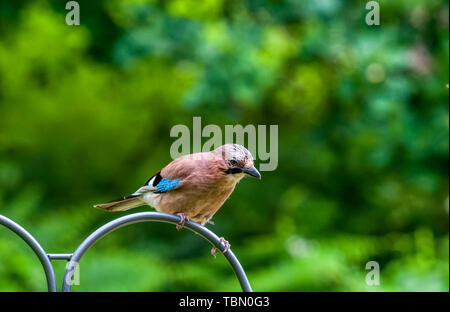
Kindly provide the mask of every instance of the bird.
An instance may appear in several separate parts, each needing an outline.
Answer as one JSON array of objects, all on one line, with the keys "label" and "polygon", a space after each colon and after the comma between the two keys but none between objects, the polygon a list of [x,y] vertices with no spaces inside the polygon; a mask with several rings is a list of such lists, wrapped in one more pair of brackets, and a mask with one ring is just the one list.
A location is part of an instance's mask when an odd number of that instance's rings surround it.
[{"label": "bird", "polygon": [[[243,146],[238,144],[225,144],[209,152],[202,152],[185,155],[175,159],[149,179],[145,184],[132,194],[109,202],[94,205],[95,208],[103,209],[110,212],[123,211],[146,205],[153,207],[157,211],[177,215],[181,218],[177,226],[177,230],[181,230],[185,224],[191,220],[204,225],[208,223],[229,197],[240,180],[246,176],[261,179],[261,175],[255,167],[253,155]],[[226,245],[225,252],[229,249],[229,243],[221,236],[221,241]],[[211,252],[215,255],[215,249]]]}]

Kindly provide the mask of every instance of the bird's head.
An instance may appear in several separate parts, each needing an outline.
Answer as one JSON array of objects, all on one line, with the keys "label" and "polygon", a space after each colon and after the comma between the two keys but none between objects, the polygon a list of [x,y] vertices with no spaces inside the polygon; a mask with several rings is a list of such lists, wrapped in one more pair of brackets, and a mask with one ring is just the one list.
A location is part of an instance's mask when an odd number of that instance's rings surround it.
[{"label": "bird's head", "polygon": [[261,175],[258,170],[254,166],[254,161],[253,157],[249,151],[244,147],[240,145],[236,144],[226,144],[213,151],[216,154],[224,161],[224,168],[225,174],[234,179],[239,179],[247,175],[260,179],[261,179]]}]

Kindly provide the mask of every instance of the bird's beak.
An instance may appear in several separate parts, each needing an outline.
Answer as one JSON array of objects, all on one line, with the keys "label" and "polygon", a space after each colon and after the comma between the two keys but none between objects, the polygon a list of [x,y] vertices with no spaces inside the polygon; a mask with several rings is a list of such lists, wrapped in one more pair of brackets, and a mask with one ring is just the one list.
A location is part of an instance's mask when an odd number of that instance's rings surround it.
[{"label": "bird's beak", "polygon": [[261,175],[257,169],[253,166],[249,169],[245,168],[242,169],[242,173],[243,172],[248,175],[256,178],[261,179]]}]

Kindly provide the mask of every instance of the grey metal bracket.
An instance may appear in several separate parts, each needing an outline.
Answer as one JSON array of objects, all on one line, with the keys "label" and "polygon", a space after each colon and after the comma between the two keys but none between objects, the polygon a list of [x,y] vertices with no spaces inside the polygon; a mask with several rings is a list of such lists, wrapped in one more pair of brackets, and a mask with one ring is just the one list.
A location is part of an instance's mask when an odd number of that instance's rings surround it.
[{"label": "grey metal bracket", "polygon": [[[63,293],[71,291],[71,282],[75,269],[85,252],[101,238],[117,229],[131,224],[143,222],[161,222],[175,224],[179,223],[181,218],[175,215],[157,212],[142,212],[124,216],[109,222],[96,230],[82,242],[73,254],[47,254],[34,237],[18,224],[2,215],[0,215],[0,224],[10,229],[24,240],[33,250],[38,257],[44,269],[47,280],[48,291],[52,292],[56,292],[56,284],[54,270],[50,260],[69,260],[64,276],[62,288]],[[205,239],[222,252],[234,271],[243,291],[251,293],[252,289],[247,277],[239,261],[231,250],[223,252],[226,247],[217,235],[205,227],[193,221],[185,222],[184,227],[192,231]]]},{"label": "grey metal bracket", "polygon": [[0,224],[11,230],[24,240],[31,248],[39,259],[43,267],[46,276],[48,291],[51,292],[56,292],[56,284],[54,270],[52,265],[50,259],[47,254],[41,246],[33,236],[21,226],[10,219],[0,214]]}]

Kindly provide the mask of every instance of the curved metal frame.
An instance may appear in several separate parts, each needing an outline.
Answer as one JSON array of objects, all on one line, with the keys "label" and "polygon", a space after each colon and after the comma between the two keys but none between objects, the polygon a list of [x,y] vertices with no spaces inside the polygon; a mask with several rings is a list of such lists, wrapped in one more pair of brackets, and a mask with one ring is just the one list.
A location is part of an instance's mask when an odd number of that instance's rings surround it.
[{"label": "curved metal frame", "polygon": [[10,219],[0,214],[0,224],[11,230],[24,240],[32,249],[39,259],[42,265],[46,275],[48,291],[51,292],[56,292],[56,283],[54,271],[53,267],[50,260],[45,251],[42,247],[31,234],[22,227]]},{"label": "curved metal frame", "polygon": [[[66,282],[72,279],[73,274],[76,267],[84,253],[97,241],[109,233],[124,226],[136,223],[155,221],[176,224],[180,222],[180,217],[175,215],[156,212],[143,212],[124,216],[114,220],[102,226],[85,239],[73,254],[65,272],[63,281],[62,292],[69,292],[71,289],[71,284]],[[207,228],[195,222],[189,221],[183,226],[201,236],[215,246],[221,251],[225,250],[225,245],[221,242],[220,238]],[[232,267],[240,283],[242,290],[246,292],[251,292],[252,290],[246,275],[241,265],[230,248],[224,255]]]},{"label": "curved metal frame", "polygon": [[[71,281],[76,266],[86,251],[96,242],[108,234],[117,229],[131,224],[143,222],[161,222],[175,224],[179,223],[181,218],[175,215],[156,212],[142,212],[123,216],[108,223],[99,228],[86,238],[79,246],[73,254],[47,254],[41,246],[31,234],[18,224],[2,215],[0,215],[0,225],[3,225],[11,230],[24,240],[32,249],[38,257],[44,269],[47,281],[48,292],[56,292],[56,283],[54,270],[50,260],[70,260],[65,271],[62,288],[63,293],[71,291],[71,283],[66,281]],[[184,227],[192,231],[208,241],[223,253],[225,246],[217,235],[205,227],[193,221],[185,222]],[[224,255],[232,267],[244,292],[251,292],[252,289],[244,270],[233,252],[229,249]]]}]

